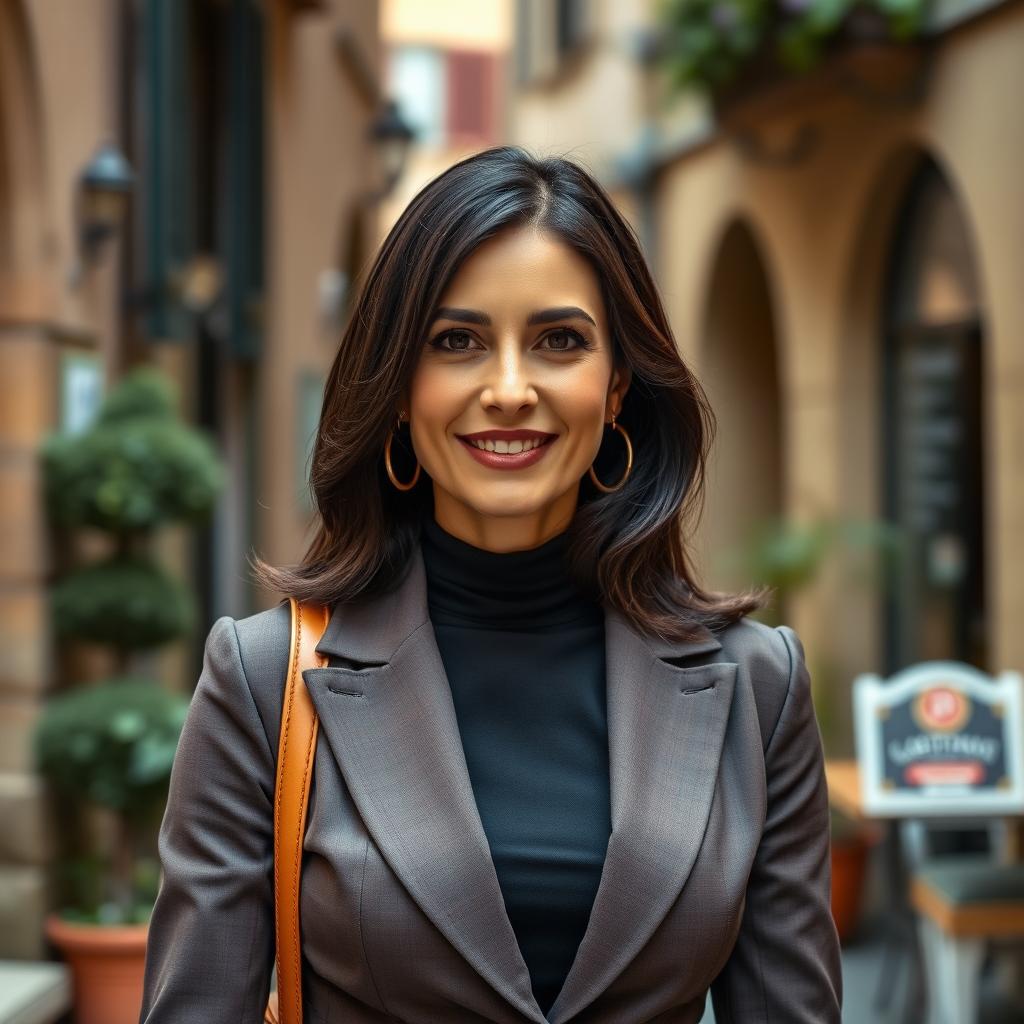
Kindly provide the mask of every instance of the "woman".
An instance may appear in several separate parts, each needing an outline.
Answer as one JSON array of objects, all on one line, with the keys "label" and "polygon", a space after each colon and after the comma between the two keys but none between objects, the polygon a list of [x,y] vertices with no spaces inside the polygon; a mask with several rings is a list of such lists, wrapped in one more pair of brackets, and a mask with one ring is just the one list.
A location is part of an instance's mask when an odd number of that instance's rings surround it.
[{"label": "woman", "polygon": [[[681,529],[700,500],[711,419],[700,385],[682,361],[635,237],[597,183],[579,165],[506,147],[463,160],[422,189],[391,231],[366,277],[328,380],[310,475],[320,527],[300,566],[255,566],[263,585],[334,607],[319,649],[331,661],[303,674],[321,722],[303,856],[301,910],[306,1020],[318,1022],[588,1022],[592,1024],[699,1021],[709,987],[718,1023],[831,1024],[840,1020],[841,982],[837,936],[831,919],[828,814],[822,754],[802,647],[794,631],[748,619],[764,596],[708,594],[694,578]],[[159,846],[164,878],[151,923],[142,1020],[148,1024],[260,1022],[273,960],[272,795],[290,617],[285,603],[239,621],[223,616],[211,628],[201,677],[178,750]]]}]

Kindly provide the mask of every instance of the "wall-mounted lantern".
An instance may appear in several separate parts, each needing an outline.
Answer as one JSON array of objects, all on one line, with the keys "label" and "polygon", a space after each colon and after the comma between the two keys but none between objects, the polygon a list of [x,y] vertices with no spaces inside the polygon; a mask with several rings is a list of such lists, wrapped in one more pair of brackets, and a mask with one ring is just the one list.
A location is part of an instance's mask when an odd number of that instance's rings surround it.
[{"label": "wall-mounted lantern", "polygon": [[107,141],[101,144],[90,161],[80,174],[77,183],[76,207],[78,242],[78,263],[72,275],[72,284],[78,283],[85,266],[93,263],[102,244],[122,227],[135,178],[133,170],[121,152],[112,142]]},{"label": "wall-mounted lantern", "polygon": [[383,179],[382,190],[378,198],[388,195],[393,189],[401,177],[405,167],[410,146],[415,136],[414,132],[401,116],[397,102],[393,100],[387,100],[370,126],[369,134],[378,152]]}]

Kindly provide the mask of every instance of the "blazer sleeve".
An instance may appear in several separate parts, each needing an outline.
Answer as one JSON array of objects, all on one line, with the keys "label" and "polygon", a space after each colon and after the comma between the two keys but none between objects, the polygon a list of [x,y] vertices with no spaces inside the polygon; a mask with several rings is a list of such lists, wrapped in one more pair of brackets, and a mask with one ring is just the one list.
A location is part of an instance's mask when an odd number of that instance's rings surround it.
[{"label": "blazer sleeve", "polygon": [[182,731],[171,774],[168,801],[157,838],[162,877],[148,932],[141,1024],[261,1024],[269,992],[274,959],[273,804],[276,759],[243,670],[234,620],[225,615],[215,622],[207,638],[201,675]]},{"label": "blazer sleeve", "polygon": [[779,716],[765,749],[767,808],[763,832],[749,878],[739,935],[729,959],[710,987],[717,1024],[841,1024],[842,981],[839,942],[831,912],[831,877],[829,811],[821,738],[813,708],[810,680],[800,639],[790,627],[774,627],[787,649],[790,669],[788,687]]}]

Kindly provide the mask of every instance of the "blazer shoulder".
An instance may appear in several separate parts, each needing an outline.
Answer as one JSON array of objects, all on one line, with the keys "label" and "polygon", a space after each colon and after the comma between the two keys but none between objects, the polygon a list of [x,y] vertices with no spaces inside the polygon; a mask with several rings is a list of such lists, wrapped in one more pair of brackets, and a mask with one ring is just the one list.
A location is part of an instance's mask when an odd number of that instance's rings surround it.
[{"label": "blazer shoulder", "polygon": [[236,620],[231,620],[237,636],[239,658],[245,679],[276,754],[276,738],[279,734],[284,685],[290,651],[291,631],[291,617],[289,603],[283,600],[275,606]]},{"label": "blazer shoulder", "polygon": [[717,634],[723,648],[722,658],[735,662],[751,689],[757,708],[763,747],[767,747],[791,690],[799,682],[806,677],[803,646],[795,631],[787,625],[770,626],[744,615]]}]

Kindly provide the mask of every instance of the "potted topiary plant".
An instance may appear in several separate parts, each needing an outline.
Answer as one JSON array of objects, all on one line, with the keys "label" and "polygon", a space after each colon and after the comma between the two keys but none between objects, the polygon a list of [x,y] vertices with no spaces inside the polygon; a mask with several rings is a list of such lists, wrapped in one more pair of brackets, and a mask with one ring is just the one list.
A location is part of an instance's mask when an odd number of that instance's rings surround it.
[{"label": "potted topiary plant", "polygon": [[[774,588],[775,600],[761,617],[775,625],[786,597],[795,593],[816,579],[827,559],[841,551],[869,556],[863,582],[877,582],[877,568],[885,562],[899,557],[904,548],[900,529],[883,522],[846,519],[821,519],[802,525],[772,519],[758,525],[746,542],[725,555],[725,563],[740,567],[747,577]],[[841,941],[851,938],[859,923],[868,852],[881,836],[879,829],[830,809],[832,884],[832,910]],[[815,709],[826,754],[837,745],[838,722],[835,695],[838,681],[836,668],[827,657],[818,656],[809,666],[814,688]]]},{"label": "potted topiary plant", "polygon": [[38,766],[64,798],[106,810],[113,817],[115,839],[112,857],[93,859],[92,885],[80,889],[82,900],[47,919],[47,935],[68,959],[75,982],[75,1019],[84,1022],[137,1021],[141,996],[140,953],[144,956],[148,919],[155,893],[152,862],[137,855],[147,835],[159,823],[176,746],[189,702],[144,678],[127,677],[73,690],[50,700],[41,717],[36,737]]},{"label": "potted topiary plant", "polygon": [[35,735],[37,763],[55,798],[79,825],[91,814],[91,829],[79,828],[78,854],[65,856],[59,866],[67,903],[47,919],[47,935],[73,968],[76,1024],[136,1024],[139,1016],[148,921],[160,875],[151,850],[162,813],[177,742],[189,702],[136,669],[139,654],[182,637],[194,624],[194,607],[187,588],[159,565],[151,550],[154,531],[170,521],[198,522],[210,513],[223,481],[223,469],[208,438],[176,418],[173,390],[165,377],[150,367],[128,374],[104,401],[93,427],[77,435],[55,434],[43,441],[42,458],[48,511],[56,532],[66,538],[87,529],[107,537],[107,554],[67,571],[52,589],[53,634],[60,642],[104,645],[113,651],[117,668],[112,677],[66,685],[45,705]]}]

